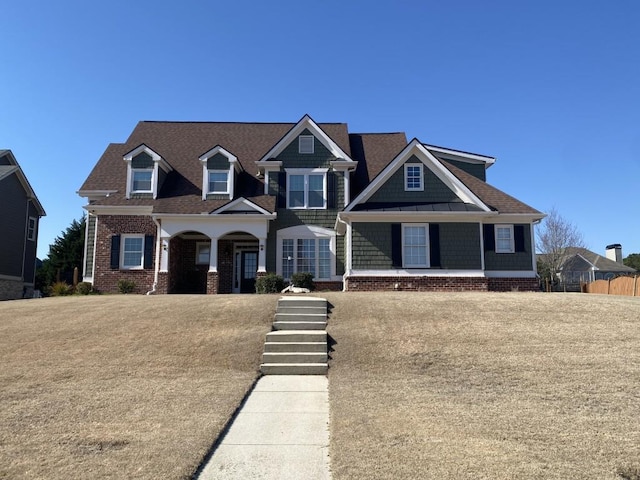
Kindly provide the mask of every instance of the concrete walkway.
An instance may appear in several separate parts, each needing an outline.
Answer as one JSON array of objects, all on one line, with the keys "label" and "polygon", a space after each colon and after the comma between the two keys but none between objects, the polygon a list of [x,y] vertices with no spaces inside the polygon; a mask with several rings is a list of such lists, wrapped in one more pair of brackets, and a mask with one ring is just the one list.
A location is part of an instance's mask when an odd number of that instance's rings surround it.
[{"label": "concrete walkway", "polygon": [[234,420],[229,430],[198,477],[199,480],[230,479],[327,480],[331,478],[329,467],[329,406],[327,377],[315,375],[269,375],[261,378]]}]

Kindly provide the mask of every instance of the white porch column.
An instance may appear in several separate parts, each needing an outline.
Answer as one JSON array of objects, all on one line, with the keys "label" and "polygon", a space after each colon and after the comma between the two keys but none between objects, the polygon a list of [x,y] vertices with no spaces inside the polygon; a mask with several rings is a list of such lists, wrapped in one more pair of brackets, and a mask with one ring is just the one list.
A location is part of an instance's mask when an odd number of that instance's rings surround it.
[{"label": "white porch column", "polygon": [[167,237],[161,237],[160,242],[161,249],[160,262],[160,272],[168,272],[169,258],[169,249],[170,239]]},{"label": "white porch column", "polygon": [[217,272],[217,268],[218,246],[218,237],[210,237],[211,242],[210,249],[210,253],[209,272]]},{"label": "white porch column", "polygon": [[266,272],[266,238],[259,238],[258,241],[259,245],[258,260],[258,267],[257,272]]}]

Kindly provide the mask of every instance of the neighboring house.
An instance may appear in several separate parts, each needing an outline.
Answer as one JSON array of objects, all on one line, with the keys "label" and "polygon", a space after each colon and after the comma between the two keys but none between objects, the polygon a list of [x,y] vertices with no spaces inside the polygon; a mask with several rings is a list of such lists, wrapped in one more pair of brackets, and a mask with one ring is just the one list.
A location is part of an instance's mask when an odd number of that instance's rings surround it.
[{"label": "neighboring house", "polygon": [[272,271],[289,280],[294,272],[311,272],[318,289],[373,290],[534,290],[538,288],[532,226],[545,215],[485,183],[485,170],[496,161],[491,157],[423,144],[416,139],[408,143],[404,133],[351,134],[344,123],[317,124],[306,114],[298,123],[139,122],[125,144],[110,144],[78,193],[89,200],[84,278],[101,291],[116,291],[119,279],[134,280],[138,292],[173,293],[211,293],[254,292],[255,278]]},{"label": "neighboring house", "polygon": [[[564,259],[557,276],[562,285],[573,286],[572,290],[579,290],[580,284],[597,280],[608,280],[620,276],[637,274],[636,270],[623,264],[621,246],[620,244],[607,245],[605,256],[597,254],[585,248],[571,247],[564,250],[563,255]],[[544,260],[544,255],[540,255],[541,259]]]},{"label": "neighboring house", "polygon": [[2,231],[2,236],[0,252],[0,300],[25,298],[33,296],[35,279],[38,228],[40,217],[44,216],[45,212],[11,150],[0,150],[0,223]]}]

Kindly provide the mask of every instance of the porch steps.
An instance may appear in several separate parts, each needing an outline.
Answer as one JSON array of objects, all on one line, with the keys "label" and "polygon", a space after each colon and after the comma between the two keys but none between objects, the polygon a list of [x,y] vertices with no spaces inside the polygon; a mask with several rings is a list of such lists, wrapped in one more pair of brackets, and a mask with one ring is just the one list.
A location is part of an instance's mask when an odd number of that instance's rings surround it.
[{"label": "porch steps", "polygon": [[327,323],[327,300],[315,297],[281,297],[278,303],[272,331],[267,334],[266,338],[261,371],[264,375],[326,375],[328,368],[328,352],[326,327]]}]

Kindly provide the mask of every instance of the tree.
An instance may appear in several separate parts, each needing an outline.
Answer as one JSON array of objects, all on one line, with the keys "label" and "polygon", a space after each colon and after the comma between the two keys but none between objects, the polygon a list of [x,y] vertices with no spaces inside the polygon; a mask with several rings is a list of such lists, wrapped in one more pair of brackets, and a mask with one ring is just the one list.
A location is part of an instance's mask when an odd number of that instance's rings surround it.
[{"label": "tree", "polygon": [[582,235],[579,231],[576,226],[561,216],[554,206],[549,212],[540,227],[537,235],[536,248],[541,255],[538,261],[538,266],[539,272],[543,278],[549,278],[553,284],[557,274],[566,260],[575,253],[570,248],[585,248],[585,243]]},{"label": "tree", "polygon": [[635,270],[640,272],[640,253],[635,253],[629,255],[623,259],[623,264],[627,266],[635,269]]},{"label": "tree", "polygon": [[48,257],[43,261],[42,266],[38,271],[36,275],[36,288],[44,290],[57,281],[63,281],[70,284],[73,282],[73,273],[75,268],[78,267],[78,278],[82,278],[82,264],[84,253],[84,239],[86,220],[84,215],[80,220],[73,220],[70,226],[59,236],[55,239],[53,244],[50,245]]}]

